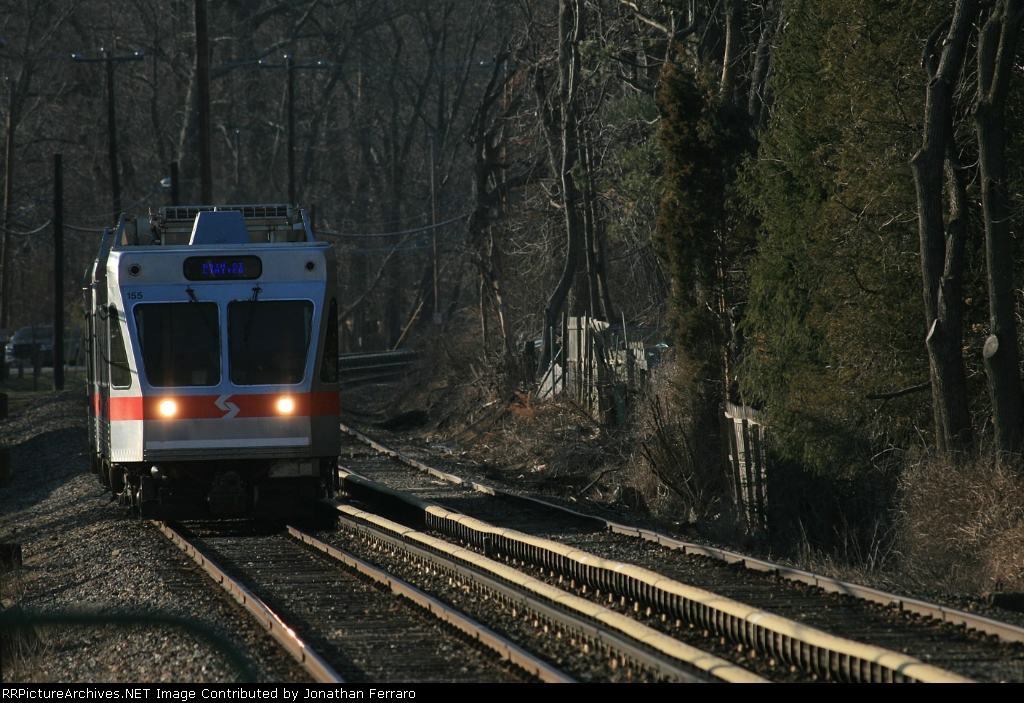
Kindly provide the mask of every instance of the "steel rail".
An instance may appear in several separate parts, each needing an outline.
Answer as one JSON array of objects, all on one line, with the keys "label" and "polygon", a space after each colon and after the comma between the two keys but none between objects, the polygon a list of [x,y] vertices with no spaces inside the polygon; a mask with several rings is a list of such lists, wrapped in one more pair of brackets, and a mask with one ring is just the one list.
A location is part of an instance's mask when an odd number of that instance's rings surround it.
[{"label": "steel rail", "polygon": [[214,581],[218,583],[252,614],[256,619],[299,663],[318,683],[347,683],[344,679],[335,671],[276,614],[269,607],[242,584],[228,574],[184,537],[164,522],[154,521],[154,525],[169,539],[196,562]]},{"label": "steel rail", "polygon": [[296,539],[318,550],[386,587],[393,593],[403,597],[461,631],[495,652],[505,659],[547,683],[575,683],[573,679],[564,672],[552,666],[493,631],[397,577],[355,556],[317,539],[289,525],[288,532]]},{"label": "steel rail", "polygon": [[589,515],[532,497],[521,495],[439,470],[389,448],[352,428],[342,425],[342,430],[377,450],[437,478],[472,489],[485,494],[512,500],[519,500],[557,510],[582,518],[601,522],[610,532],[640,538],[683,553],[711,557],[729,564],[737,564],[753,570],[769,573],[777,577],[818,587],[827,592],[848,595],[925,617],[930,617],[988,635],[997,636],[1003,641],[1024,643],[1024,628],[958,609],[903,596],[872,587],[852,583],[731,551],[681,540],[655,531],[622,524],[597,516]]},{"label": "steel rail", "polygon": [[364,371],[357,374],[342,370],[340,382],[342,386],[350,387],[365,384],[380,382],[400,376],[407,372],[403,369],[381,369],[374,371]]},{"label": "steel rail", "polygon": [[831,675],[842,681],[861,682],[883,682],[906,681],[937,683],[971,682],[967,678],[925,663],[911,656],[840,637],[699,588],[687,585],[639,566],[606,559],[573,547],[506,528],[499,528],[477,519],[433,505],[426,509],[427,522],[430,527],[465,540],[479,548],[547,568],[594,588],[624,596],[639,604],[698,625],[808,671]]},{"label": "steel rail", "polygon": [[419,353],[411,350],[392,350],[381,352],[364,352],[339,355],[339,371],[344,385],[354,385],[406,374],[419,357]]},{"label": "steel rail", "polygon": [[340,513],[340,519],[351,527],[364,532],[374,539],[406,552],[415,557],[441,566],[465,579],[470,579],[499,594],[506,600],[528,608],[552,624],[581,634],[594,641],[610,647],[637,664],[662,675],[685,681],[704,681],[694,670],[724,682],[763,683],[765,679],[737,665],[682,642],[626,616],[539,580],[469,549],[457,546],[374,514],[330,499],[324,499]]},{"label": "steel rail", "polygon": [[1005,642],[1024,642],[1024,628],[950,607],[902,596],[871,587],[847,582],[726,550],[678,540],[656,532],[605,521],[610,530],[619,534],[635,536],[687,554],[695,554],[715,558],[730,564],[739,564],[746,568],[771,574],[777,577],[818,587],[827,592],[852,596],[902,611],[932,618],[998,637]]},{"label": "steel rail", "polygon": [[[414,498],[404,498],[407,502],[423,510],[425,525],[464,540],[489,554],[500,553],[554,570],[589,586],[627,596],[636,602],[696,624],[805,670],[847,681],[887,682],[891,681],[966,682],[970,679],[922,662],[916,658],[846,639],[675,581],[638,566],[611,561],[565,545],[509,529],[499,528]],[[369,440],[375,448],[441,478],[445,474]],[[369,488],[374,482],[348,475],[344,477],[346,484]],[[385,488],[383,492],[403,500],[402,493]],[[534,503],[562,509],[531,498]],[[463,485],[475,483],[456,477]],[[497,488],[487,493],[498,494]]]},{"label": "steel rail", "polygon": [[401,500],[423,511],[425,526],[473,545],[489,556],[505,556],[548,569],[589,587],[627,597],[636,603],[694,624],[808,671],[846,681],[884,682],[903,681],[938,682],[970,682],[966,678],[906,655],[875,646],[855,642],[730,599],[700,588],[692,587],[638,566],[605,559],[576,548],[507,528],[501,528],[342,471],[345,488],[364,492],[375,489],[391,498]]},{"label": "steel rail", "polygon": [[418,351],[405,349],[399,349],[395,350],[390,350],[374,352],[361,352],[345,353],[339,354],[339,362],[342,367],[345,367],[367,361],[375,363],[380,363],[387,359],[397,360],[400,362],[409,362],[417,360],[420,355]]},{"label": "steel rail", "polygon": [[365,364],[358,366],[341,366],[340,371],[344,374],[353,374],[361,372],[385,372],[392,373],[408,368],[408,362],[401,361],[397,362],[384,362],[369,364]]}]

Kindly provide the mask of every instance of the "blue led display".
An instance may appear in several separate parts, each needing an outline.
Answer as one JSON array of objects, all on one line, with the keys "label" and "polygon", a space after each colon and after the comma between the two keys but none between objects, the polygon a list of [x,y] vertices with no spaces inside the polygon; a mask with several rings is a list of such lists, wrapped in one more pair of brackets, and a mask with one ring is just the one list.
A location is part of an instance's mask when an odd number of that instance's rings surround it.
[{"label": "blue led display", "polygon": [[211,280],[249,280],[258,279],[262,274],[262,263],[259,257],[250,255],[241,255],[237,256],[191,257],[185,259],[183,266],[183,272],[186,279],[194,281]]}]

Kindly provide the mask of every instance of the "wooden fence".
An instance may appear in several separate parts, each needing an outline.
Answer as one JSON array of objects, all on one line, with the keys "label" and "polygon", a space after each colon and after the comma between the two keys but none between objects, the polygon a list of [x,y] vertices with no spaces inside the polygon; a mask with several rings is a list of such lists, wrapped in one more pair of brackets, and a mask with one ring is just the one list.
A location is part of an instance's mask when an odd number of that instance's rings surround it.
[{"label": "wooden fence", "polygon": [[[559,337],[553,329],[548,332],[556,343],[553,362],[538,386],[538,397],[547,398],[558,395],[568,397],[598,422],[612,424],[624,420],[630,397],[646,384],[652,365],[657,364],[658,354],[650,331],[616,326],[587,317],[563,317],[564,336]],[[758,422],[756,410],[725,401],[721,415],[723,449],[728,461],[729,476],[736,507],[745,520],[749,532],[766,530],[766,480],[767,470],[763,440],[765,428]]]},{"label": "wooden fence", "polygon": [[[629,329],[586,317],[568,317],[563,319],[565,334],[556,340],[554,360],[538,387],[538,398],[547,398],[557,395],[563,395],[571,399],[599,423],[612,424],[624,419],[629,397],[645,385],[655,353],[651,351],[650,337],[662,330]],[[549,334],[556,336],[552,329]]]},{"label": "wooden fence", "polygon": [[758,422],[757,413],[754,409],[725,401],[721,415],[722,433],[729,464],[730,482],[733,489],[735,504],[745,520],[749,532],[762,532],[766,531],[767,467],[764,443],[764,427]]}]

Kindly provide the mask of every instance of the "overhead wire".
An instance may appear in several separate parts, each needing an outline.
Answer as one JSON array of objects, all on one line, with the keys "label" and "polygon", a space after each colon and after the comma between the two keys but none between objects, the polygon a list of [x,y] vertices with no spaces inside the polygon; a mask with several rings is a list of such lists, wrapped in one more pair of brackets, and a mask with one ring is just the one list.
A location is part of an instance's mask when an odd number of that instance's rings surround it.
[{"label": "overhead wire", "polygon": [[[384,232],[340,232],[318,229],[316,235],[340,239],[366,239],[402,237],[431,232],[468,219],[472,213],[465,212],[458,215],[439,222],[408,229]],[[65,221],[64,228],[75,232],[92,233],[102,233],[109,227],[91,227],[84,224],[72,224]],[[146,203],[162,193],[155,191],[151,191],[122,207],[123,211],[128,211]],[[36,228],[28,231],[8,230],[9,234],[16,236],[29,236],[37,234],[52,224],[53,220],[49,219]],[[18,220],[48,204],[52,204],[52,200],[47,201],[33,197],[34,206],[30,210],[19,213]],[[110,217],[109,212],[90,214],[81,214],[84,220],[102,220]],[[392,246],[348,250],[357,253],[369,253],[390,250]],[[404,250],[411,250],[432,246],[432,244],[407,246],[397,245]],[[397,222],[425,218],[425,213],[393,221]],[[450,235],[445,235],[444,239],[451,239]],[[4,229],[0,222],[0,233]]]},{"label": "overhead wire", "polygon": [[[26,231],[18,231],[10,229],[6,230],[7,234],[18,237],[32,236],[40,232],[52,224],[53,220],[52,219],[46,221],[34,230]],[[4,227],[0,227],[0,231],[4,231]]]},{"label": "overhead wire", "polygon": [[467,219],[472,214],[467,212],[453,218],[440,222],[415,228],[399,231],[376,233],[346,233],[318,230],[318,234],[343,238],[370,238],[393,237],[403,236],[425,232]]},{"label": "overhead wire", "polygon": [[[428,200],[424,205],[425,211],[390,220],[384,220],[356,222],[348,218],[339,218],[341,227],[371,229],[377,227],[391,226],[414,221],[421,221],[431,215],[432,210]],[[437,208],[438,213],[449,211],[458,207],[460,208],[473,198],[469,195],[456,195],[439,200]]]}]

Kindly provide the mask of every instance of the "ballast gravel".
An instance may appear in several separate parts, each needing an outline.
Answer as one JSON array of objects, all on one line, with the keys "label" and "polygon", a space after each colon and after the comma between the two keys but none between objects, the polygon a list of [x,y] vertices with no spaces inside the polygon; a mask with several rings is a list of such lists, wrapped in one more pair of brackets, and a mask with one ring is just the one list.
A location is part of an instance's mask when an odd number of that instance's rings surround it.
[{"label": "ballast gravel", "polygon": [[80,390],[12,398],[9,419],[0,420],[0,449],[10,452],[10,485],[0,488],[0,543],[21,546],[21,565],[0,569],[0,593],[3,619],[30,623],[26,627],[2,629],[2,682],[7,683],[187,682],[192,683],[237,682],[252,674],[259,681],[294,683],[310,681],[304,673],[225,591],[212,587],[196,565],[146,521],[131,518],[103,491],[88,465],[87,398]]}]

